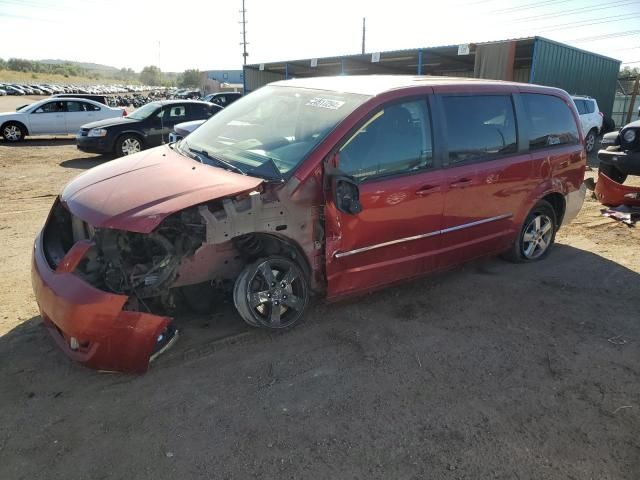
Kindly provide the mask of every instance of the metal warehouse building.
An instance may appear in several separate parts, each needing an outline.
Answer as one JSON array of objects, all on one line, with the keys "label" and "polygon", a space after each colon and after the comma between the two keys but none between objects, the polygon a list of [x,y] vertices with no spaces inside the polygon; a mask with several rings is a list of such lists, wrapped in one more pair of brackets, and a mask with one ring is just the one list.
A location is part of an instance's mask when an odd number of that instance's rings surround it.
[{"label": "metal warehouse building", "polygon": [[571,94],[589,95],[595,97],[602,112],[611,117],[620,61],[540,37],[536,37],[472,44],[456,45],[299,60],[292,60],[244,66],[244,86],[247,93],[274,81],[291,78],[336,75],[391,74],[445,75],[451,76],[483,78],[532,83],[562,88]]}]

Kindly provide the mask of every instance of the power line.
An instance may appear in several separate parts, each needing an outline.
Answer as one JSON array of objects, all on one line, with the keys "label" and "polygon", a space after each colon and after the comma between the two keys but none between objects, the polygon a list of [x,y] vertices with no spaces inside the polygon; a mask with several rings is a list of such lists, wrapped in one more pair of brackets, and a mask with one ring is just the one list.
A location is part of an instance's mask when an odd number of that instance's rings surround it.
[{"label": "power line", "polygon": [[627,15],[620,15],[607,17],[603,17],[598,21],[591,22],[590,20],[586,20],[561,24],[552,25],[551,27],[538,30],[540,32],[545,32],[566,29],[578,28],[580,27],[601,24],[623,21],[629,20],[628,19],[640,16],[640,14],[635,14],[631,15],[625,14]]},{"label": "power line", "polygon": [[539,7],[551,4],[551,5],[555,5],[570,2],[575,0],[545,0],[533,3],[519,6],[493,10],[486,13],[493,14],[506,14]]},{"label": "power line", "polygon": [[631,30],[629,31],[612,33],[594,36],[584,37],[572,40],[569,40],[569,42],[578,43],[583,42],[587,42],[599,40],[603,40],[611,38],[615,38],[627,36],[632,35],[640,34],[640,30]]},{"label": "power line", "polygon": [[547,19],[570,14],[583,13],[616,7],[616,8],[632,4],[637,3],[637,0],[617,0],[605,6],[601,6],[577,9],[576,8],[568,10],[546,14],[525,17],[513,20],[513,23],[517,23]]}]

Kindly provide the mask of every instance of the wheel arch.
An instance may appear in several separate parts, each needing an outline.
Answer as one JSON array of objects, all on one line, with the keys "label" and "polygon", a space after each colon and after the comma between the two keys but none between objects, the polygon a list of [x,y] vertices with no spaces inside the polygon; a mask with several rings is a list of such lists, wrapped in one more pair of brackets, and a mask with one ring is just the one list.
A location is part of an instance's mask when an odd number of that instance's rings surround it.
[{"label": "wheel arch", "polygon": [[277,233],[267,232],[256,232],[236,236],[232,240],[235,247],[245,258],[247,263],[255,261],[262,256],[278,254],[285,255],[298,264],[305,274],[310,282],[313,283],[313,279],[311,263],[301,246],[294,240],[286,236]]}]

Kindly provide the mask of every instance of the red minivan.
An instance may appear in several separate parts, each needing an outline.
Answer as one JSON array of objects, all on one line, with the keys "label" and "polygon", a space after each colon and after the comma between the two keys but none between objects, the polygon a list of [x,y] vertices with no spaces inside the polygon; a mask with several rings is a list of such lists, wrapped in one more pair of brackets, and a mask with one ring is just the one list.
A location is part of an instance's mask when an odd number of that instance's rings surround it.
[{"label": "red minivan", "polygon": [[442,77],[344,76],[290,80],[270,84],[233,103],[183,140],[100,165],[78,176],[63,189],[34,245],[32,282],[44,323],[63,350],[79,362],[97,369],[144,372],[152,359],[178,338],[167,313],[179,298],[202,306],[220,290],[232,296],[240,317],[251,326],[272,329],[290,328],[302,317],[312,295],[333,299],[366,292],[483,256],[501,254],[520,263],[539,260],[548,255],[559,227],[576,217],[584,198],[583,178],[586,161],[578,116],[571,98],[562,90],[526,84]]}]

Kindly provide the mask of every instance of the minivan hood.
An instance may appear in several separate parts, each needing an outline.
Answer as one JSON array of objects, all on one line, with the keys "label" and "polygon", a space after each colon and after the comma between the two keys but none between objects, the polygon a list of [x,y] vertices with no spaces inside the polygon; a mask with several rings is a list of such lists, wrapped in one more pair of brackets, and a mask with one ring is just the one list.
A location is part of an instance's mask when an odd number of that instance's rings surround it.
[{"label": "minivan hood", "polygon": [[205,165],[179,154],[167,146],[162,146],[124,157],[93,168],[75,178],[62,191],[61,200],[73,214],[95,227],[110,228],[143,233],[151,232],[165,217],[179,210],[208,201],[253,191],[263,183],[263,179],[238,174],[216,167]]}]

